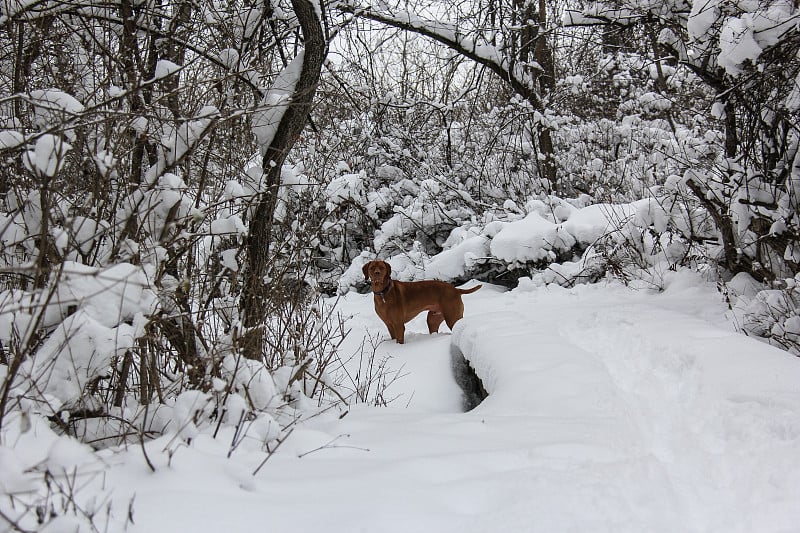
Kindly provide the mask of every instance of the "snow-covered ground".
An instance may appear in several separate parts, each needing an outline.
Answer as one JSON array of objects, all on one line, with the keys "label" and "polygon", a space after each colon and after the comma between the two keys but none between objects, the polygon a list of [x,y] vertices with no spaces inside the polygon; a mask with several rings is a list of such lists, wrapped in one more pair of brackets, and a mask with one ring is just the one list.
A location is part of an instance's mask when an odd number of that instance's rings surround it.
[{"label": "snow-covered ground", "polygon": [[[605,283],[574,288],[524,286],[507,292],[489,285],[464,298],[467,313],[454,332],[428,336],[423,315],[409,325],[405,346],[383,341],[376,353],[397,376],[385,392],[389,407],[353,406],[347,414],[328,412],[301,423],[255,475],[265,456],[258,441],[246,438],[238,445],[230,427],[215,438],[199,434],[188,447],[166,436],[146,444],[147,457],[157,471],[151,471],[139,446],[122,452],[103,451],[97,460],[89,452],[65,448],[47,451],[53,440],[43,426],[16,437],[4,428],[19,454],[51,454],[46,460],[72,464],[82,456],[87,490],[114,503],[111,531],[120,530],[131,503],[134,532],[248,532],[252,531],[339,532],[687,532],[800,532],[800,359],[733,331],[719,293],[693,275],[672,273],[662,294]],[[491,395],[473,411],[462,413],[462,397],[451,371],[451,343],[470,360]],[[353,315],[347,350],[354,350],[365,334],[389,336],[372,309],[371,296],[350,293],[339,303],[343,313]]]}]

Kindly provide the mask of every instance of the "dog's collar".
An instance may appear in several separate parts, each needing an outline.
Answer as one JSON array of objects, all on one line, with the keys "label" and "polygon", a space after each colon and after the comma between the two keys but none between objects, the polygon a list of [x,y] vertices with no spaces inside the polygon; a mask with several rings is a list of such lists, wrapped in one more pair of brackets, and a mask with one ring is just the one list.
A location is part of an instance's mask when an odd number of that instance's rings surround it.
[{"label": "dog's collar", "polygon": [[385,303],[385,296],[391,288],[392,286],[392,281],[390,277],[389,281],[386,286],[382,291],[373,291],[375,295],[380,296],[382,301]]}]

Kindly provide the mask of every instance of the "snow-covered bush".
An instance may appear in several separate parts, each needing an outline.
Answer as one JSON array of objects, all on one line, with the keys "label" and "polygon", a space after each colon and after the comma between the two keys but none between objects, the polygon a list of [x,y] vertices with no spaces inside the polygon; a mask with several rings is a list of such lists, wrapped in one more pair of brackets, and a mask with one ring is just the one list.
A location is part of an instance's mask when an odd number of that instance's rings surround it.
[{"label": "snow-covered bush", "polygon": [[106,466],[89,446],[59,435],[52,430],[48,420],[35,414],[18,411],[9,415],[0,433],[0,468],[3,474],[0,484],[0,515],[4,531],[57,531],[88,532],[106,530],[115,520],[126,524],[131,517],[131,502],[118,497],[107,490],[104,470]]},{"label": "snow-covered bush", "polygon": [[[327,183],[308,176],[300,162],[257,161],[270,146],[304,55],[298,52],[298,18],[265,6],[220,5],[176,7],[168,35],[156,30],[173,6],[136,5],[131,28],[91,8],[71,10],[50,1],[37,4],[35,20],[47,20],[47,32],[30,18],[32,5],[0,6],[0,25],[13,25],[25,38],[18,53],[1,54],[0,97],[0,268],[0,428],[7,417],[20,412],[43,417],[58,430],[102,446],[143,439],[171,430],[187,440],[193,427],[199,431],[215,423],[233,427],[272,415],[341,400],[326,372],[344,330],[334,310],[318,302],[318,258],[329,219],[323,192]],[[265,41],[249,51],[255,22],[269,19],[285,38],[276,42],[265,34],[255,35]],[[254,265],[253,257],[264,248],[263,236],[252,228],[264,219],[273,238],[267,265]],[[262,344],[240,365],[244,337],[263,332]],[[252,319],[241,311],[256,300],[263,312]],[[18,50],[8,33],[2,33],[0,50]],[[211,34],[219,37],[201,50],[190,44]],[[266,218],[258,210],[274,192],[273,209]],[[280,175],[276,185],[266,182],[272,168]],[[251,286],[259,287],[257,299],[243,296]],[[108,42],[97,42],[96,31],[112,36]],[[297,56],[285,69],[278,59]],[[331,205],[343,199],[330,191]]]},{"label": "snow-covered bush", "polygon": [[798,289],[799,274],[772,285],[760,283],[747,274],[741,272],[721,287],[730,304],[732,317],[737,327],[746,334],[764,339],[771,344],[786,350],[796,355],[800,355],[800,295]]},{"label": "snow-covered bush", "polygon": [[[441,252],[430,255],[418,246],[399,253],[385,255],[396,279],[413,280],[434,278],[455,282],[478,278],[513,287],[521,277],[532,278],[536,285],[555,283],[566,286],[595,281],[609,274],[627,281],[650,276],[643,272],[649,269],[672,269],[686,265],[696,265],[707,260],[708,250],[701,245],[706,240],[715,238],[714,229],[706,213],[698,206],[689,202],[679,188],[679,180],[673,179],[657,190],[659,195],[628,203],[592,204],[587,197],[569,202],[552,195],[533,198],[521,207],[508,200],[503,215],[487,212],[481,220],[455,228],[444,243]],[[366,251],[356,258],[340,280],[339,290],[345,292],[363,284],[361,267],[375,255]]]},{"label": "snow-covered bush", "polygon": [[[624,0],[618,4],[592,3],[580,11],[568,11],[563,20],[570,26],[620,24],[626,27],[639,26],[656,36],[650,68],[655,70],[655,93],[634,94],[637,98],[625,105],[643,107],[642,114],[662,110],[677,138],[682,124],[692,124],[681,110],[698,109],[704,117],[695,126],[712,135],[690,135],[698,140],[684,145],[679,158],[686,168],[675,174],[686,175],[686,184],[713,219],[719,235],[722,252],[717,258],[723,268],[733,273],[747,272],[763,280],[781,279],[794,273],[797,266],[794,252],[797,239],[795,191],[798,137],[793,116],[797,110],[797,78],[799,74],[797,27],[798,8],[790,2],[751,2],[728,5],[721,2],[667,2],[660,4]],[[693,153],[698,147],[706,156],[698,157]],[[662,98],[666,96],[674,103],[670,107]],[[671,151],[663,151],[664,156],[673,158]],[[691,98],[701,96],[694,104]],[[661,21],[653,28],[653,20]]]}]

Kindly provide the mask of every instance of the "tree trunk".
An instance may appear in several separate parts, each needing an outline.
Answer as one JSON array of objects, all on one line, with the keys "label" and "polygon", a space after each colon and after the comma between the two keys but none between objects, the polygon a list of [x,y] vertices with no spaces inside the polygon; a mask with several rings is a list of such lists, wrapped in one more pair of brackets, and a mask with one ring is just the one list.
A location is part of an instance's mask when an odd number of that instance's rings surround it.
[{"label": "tree trunk", "polygon": [[266,171],[265,178],[266,189],[258,197],[246,244],[247,260],[242,298],[240,303],[243,324],[247,330],[240,342],[244,356],[251,359],[262,359],[263,332],[258,326],[263,323],[268,309],[269,294],[264,279],[269,269],[273,221],[281,179],[281,168],[286,157],[306,124],[318,83],[326,51],[326,44],[321,21],[312,2],[308,0],[291,0],[294,10],[300,24],[304,42],[304,55],[302,69],[289,104],[281,119],[274,137],[263,158],[263,167]]},{"label": "tree trunk", "polygon": [[[538,27],[535,31],[533,57],[541,68],[537,79],[541,93],[547,93],[555,89],[555,65],[552,51],[545,35],[547,21],[546,0],[539,0],[538,13]],[[539,140],[539,147],[542,157],[538,162],[539,176],[545,178],[550,185],[551,191],[558,191],[558,178],[555,151],[551,135],[551,129],[538,123],[537,127]],[[528,8],[532,9],[532,1]]]},{"label": "tree trunk", "polygon": [[738,149],[738,136],[736,114],[736,108],[732,99],[728,99],[725,104],[725,151],[726,157],[731,158],[735,157]]},{"label": "tree trunk", "polygon": [[539,75],[539,83],[541,92],[548,92],[554,90],[555,86],[555,63],[552,50],[545,35],[547,24],[547,17],[546,4],[545,0],[539,0],[538,22],[539,26],[536,35],[534,50],[534,57],[542,69]]}]

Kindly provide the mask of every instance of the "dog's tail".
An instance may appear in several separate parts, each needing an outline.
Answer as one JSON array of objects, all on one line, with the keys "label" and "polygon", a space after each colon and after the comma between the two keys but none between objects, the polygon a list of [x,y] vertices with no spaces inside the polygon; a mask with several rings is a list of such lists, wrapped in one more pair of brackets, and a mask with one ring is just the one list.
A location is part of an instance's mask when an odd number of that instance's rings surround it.
[{"label": "dog's tail", "polygon": [[482,287],[482,285],[477,285],[468,289],[463,289],[457,288],[458,292],[461,294],[468,294],[472,293],[476,291]]}]

